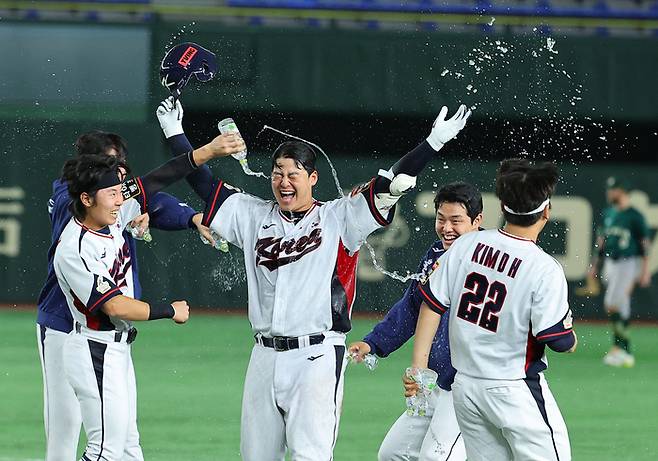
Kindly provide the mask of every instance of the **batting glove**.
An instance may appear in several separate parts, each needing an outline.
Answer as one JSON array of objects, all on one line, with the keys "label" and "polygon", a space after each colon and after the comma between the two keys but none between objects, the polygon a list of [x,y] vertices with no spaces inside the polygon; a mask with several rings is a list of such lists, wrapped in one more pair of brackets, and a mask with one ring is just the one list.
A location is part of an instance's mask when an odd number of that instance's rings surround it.
[{"label": "batting glove", "polygon": [[445,144],[456,136],[465,125],[467,120],[471,116],[471,111],[466,109],[466,106],[462,104],[454,115],[450,119],[446,120],[445,118],[448,112],[448,108],[443,106],[432,127],[431,133],[426,140],[435,151],[439,151],[443,146]]},{"label": "batting glove", "polygon": [[164,134],[167,139],[180,134],[184,133],[182,125],[183,113],[183,108],[179,100],[174,101],[174,97],[170,96],[161,102],[156,111],[156,115]]}]

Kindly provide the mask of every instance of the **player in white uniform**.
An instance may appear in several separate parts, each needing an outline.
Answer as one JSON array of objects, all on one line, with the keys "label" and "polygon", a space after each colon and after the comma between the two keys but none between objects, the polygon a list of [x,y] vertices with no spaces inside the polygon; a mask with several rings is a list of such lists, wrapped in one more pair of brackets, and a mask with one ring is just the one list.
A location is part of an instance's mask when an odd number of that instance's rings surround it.
[{"label": "player in white uniform", "polygon": [[550,216],[550,199],[558,179],[556,166],[549,163],[534,166],[525,160],[507,160],[502,163],[497,175],[496,190],[506,221],[505,229],[474,232],[461,236],[439,260],[439,265],[421,289],[425,301],[419,317],[414,348],[413,366],[426,368],[430,347],[441,315],[449,315],[449,334],[452,362],[457,371],[453,386],[454,405],[469,461],[526,460],[571,460],[567,428],[543,375],[547,365],[545,345],[558,352],[572,352],[576,346],[576,337],[572,329],[572,317],[567,298],[567,282],[562,268],[556,260],[543,251],[534,243]]},{"label": "player in white uniform", "polygon": [[81,460],[143,460],[136,423],[136,384],[130,349],[136,333],[131,321],[171,318],[178,323],[184,323],[190,314],[186,301],[150,304],[133,299],[131,262],[122,231],[131,220],[145,212],[152,194],[184,176],[211,158],[238,152],[245,144],[234,136],[222,135],[200,149],[181,155],[143,177],[121,183],[127,167],[116,157],[101,155],[87,155],[67,161],[62,175],[71,196],[73,216],[62,232],[54,257],[53,264],[57,278],[74,320],[74,329],[66,340],[63,353],[65,373],[77,397],[87,438],[87,446]]},{"label": "player in white uniform", "polygon": [[[205,178],[196,174],[190,178],[194,188],[207,203],[203,224],[243,250],[248,283],[249,317],[256,341],[247,370],[243,397],[241,429],[241,456],[248,461],[281,461],[287,450],[294,461],[331,461],[338,429],[342,398],[345,357],[345,333],[350,330],[352,305],[355,298],[356,270],[359,249],[368,235],[391,221],[395,204],[404,192],[415,185],[415,178],[440,148],[460,131],[471,112],[462,106],[450,120],[444,120],[448,108],[443,108],[427,140],[404,157],[389,170],[352,192],[350,196],[326,202],[314,200],[312,193],[318,178],[313,148],[302,142],[285,142],[277,148],[272,157],[272,188],[275,200],[267,200],[247,194],[221,181],[214,181],[209,172]],[[159,117],[165,133],[182,133],[182,128],[168,130],[167,125],[180,123],[180,107],[170,100],[162,102],[171,112],[169,119]]]},{"label": "player in white uniform", "polygon": [[[350,344],[348,350],[357,362],[362,361],[367,353],[372,353],[385,358],[404,345],[414,334],[422,300],[419,289],[420,281],[429,276],[436,262],[458,237],[466,233],[477,231],[482,220],[483,203],[480,192],[472,185],[460,181],[442,187],[437,193],[434,200],[436,214],[435,231],[440,239],[433,243],[419,264],[417,272],[421,274],[420,280],[412,280],[402,298],[394,304],[386,315],[363,340]],[[378,461],[464,461],[466,457],[464,445],[454,411],[451,388],[455,373],[450,360],[450,350],[448,340],[448,317],[442,319],[434,339],[427,366],[438,374],[437,386],[429,398],[425,415],[409,415],[406,410],[395,422],[388,432],[380,447],[378,454]],[[418,392],[418,383],[404,374],[403,381],[406,397]]]}]

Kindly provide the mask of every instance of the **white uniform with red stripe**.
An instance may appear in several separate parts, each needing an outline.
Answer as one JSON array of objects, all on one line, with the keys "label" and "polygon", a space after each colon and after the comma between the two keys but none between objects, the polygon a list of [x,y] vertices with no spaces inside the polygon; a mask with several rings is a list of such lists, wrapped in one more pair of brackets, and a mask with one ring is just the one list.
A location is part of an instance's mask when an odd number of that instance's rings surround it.
[{"label": "white uniform with red stripe", "polygon": [[[342,397],[345,351],[345,333],[351,329],[351,309],[354,300],[358,251],[368,235],[389,222],[376,208],[370,184],[351,196],[324,203],[316,202],[296,224],[285,216],[276,203],[246,194],[224,183],[218,183],[215,188],[204,217],[204,223],[231,243],[243,249],[248,283],[248,305],[249,319],[258,339],[252,353],[246,377],[242,410],[241,455],[246,461],[283,460],[287,448],[293,460],[326,461],[331,459],[338,427]],[[284,351],[264,346],[275,337],[295,338],[297,347]],[[321,343],[313,344],[321,334],[324,338]]]},{"label": "white uniform with red stripe", "polygon": [[81,460],[143,460],[136,423],[136,384],[128,337],[132,326],[130,322],[110,317],[101,310],[101,306],[115,295],[133,296],[132,263],[130,252],[122,234],[126,224],[142,213],[140,205],[134,198],[123,203],[116,223],[97,232],[84,227],[76,218],[72,218],[63,231],[56,249],[53,263],[58,282],[65,296],[76,326],[66,340],[63,353],[65,373],[76,394],[80,404],[84,428],[87,435],[87,446]]},{"label": "white uniform with red stripe", "polygon": [[421,287],[426,303],[438,313],[449,315],[449,332],[452,362],[457,371],[453,389],[455,408],[466,446],[469,461],[522,459],[566,461],[570,459],[570,448],[566,426],[542,373],[548,365],[544,351],[546,343],[572,334],[572,320],[567,298],[567,285],[563,269],[555,259],[543,252],[533,241],[517,237],[500,230],[490,230],[462,235],[439,260],[439,267],[430,275],[428,284]]}]

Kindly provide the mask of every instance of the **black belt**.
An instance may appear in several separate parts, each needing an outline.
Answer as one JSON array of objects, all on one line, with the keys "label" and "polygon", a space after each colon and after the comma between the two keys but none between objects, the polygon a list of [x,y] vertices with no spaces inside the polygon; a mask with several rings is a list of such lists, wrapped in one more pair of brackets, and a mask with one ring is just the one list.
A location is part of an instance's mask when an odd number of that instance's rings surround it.
[{"label": "black belt", "polygon": [[[138,331],[135,327],[131,327],[127,332],[127,336],[126,343],[129,344],[133,343],[135,341]],[[115,331],[114,342],[122,342],[122,337],[124,332],[120,331]],[[81,327],[82,327],[80,323],[76,321],[75,324],[75,329],[76,333],[81,333]]]},{"label": "black belt", "polygon": [[[263,336],[255,335],[254,337],[257,343],[261,344],[265,347],[272,348],[276,351],[286,351],[300,348],[299,338],[295,337],[275,337],[271,338]],[[309,345],[313,345],[322,344],[325,338],[324,334],[308,335]]]}]

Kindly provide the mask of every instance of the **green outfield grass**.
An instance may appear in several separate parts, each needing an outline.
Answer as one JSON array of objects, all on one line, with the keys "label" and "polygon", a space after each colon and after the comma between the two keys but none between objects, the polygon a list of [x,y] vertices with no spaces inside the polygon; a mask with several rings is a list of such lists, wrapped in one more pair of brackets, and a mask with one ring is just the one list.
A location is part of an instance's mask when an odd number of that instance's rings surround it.
[{"label": "green outfield grass", "polygon": [[[148,461],[169,460],[238,460],[240,401],[244,374],[252,341],[247,318],[239,316],[195,315],[187,325],[177,326],[165,320],[141,325],[139,337],[132,349],[138,381],[139,424],[145,456]],[[601,357],[609,345],[605,326],[581,322],[577,325],[580,341],[578,353],[569,356],[550,354],[551,365],[547,376],[570,429],[574,461],[655,461],[658,457],[658,338],[656,326],[634,326],[633,333],[637,362],[634,369],[611,369],[602,365]],[[41,371],[39,366],[33,312],[0,310],[0,461],[43,459],[42,397]],[[377,370],[370,372],[361,366],[351,366],[347,369],[343,415],[335,456],[336,461],[375,460],[379,444],[392,423],[403,410],[400,377],[410,358],[408,347],[387,359],[381,360]],[[357,320],[349,339],[358,340],[371,327],[375,320]]]}]

